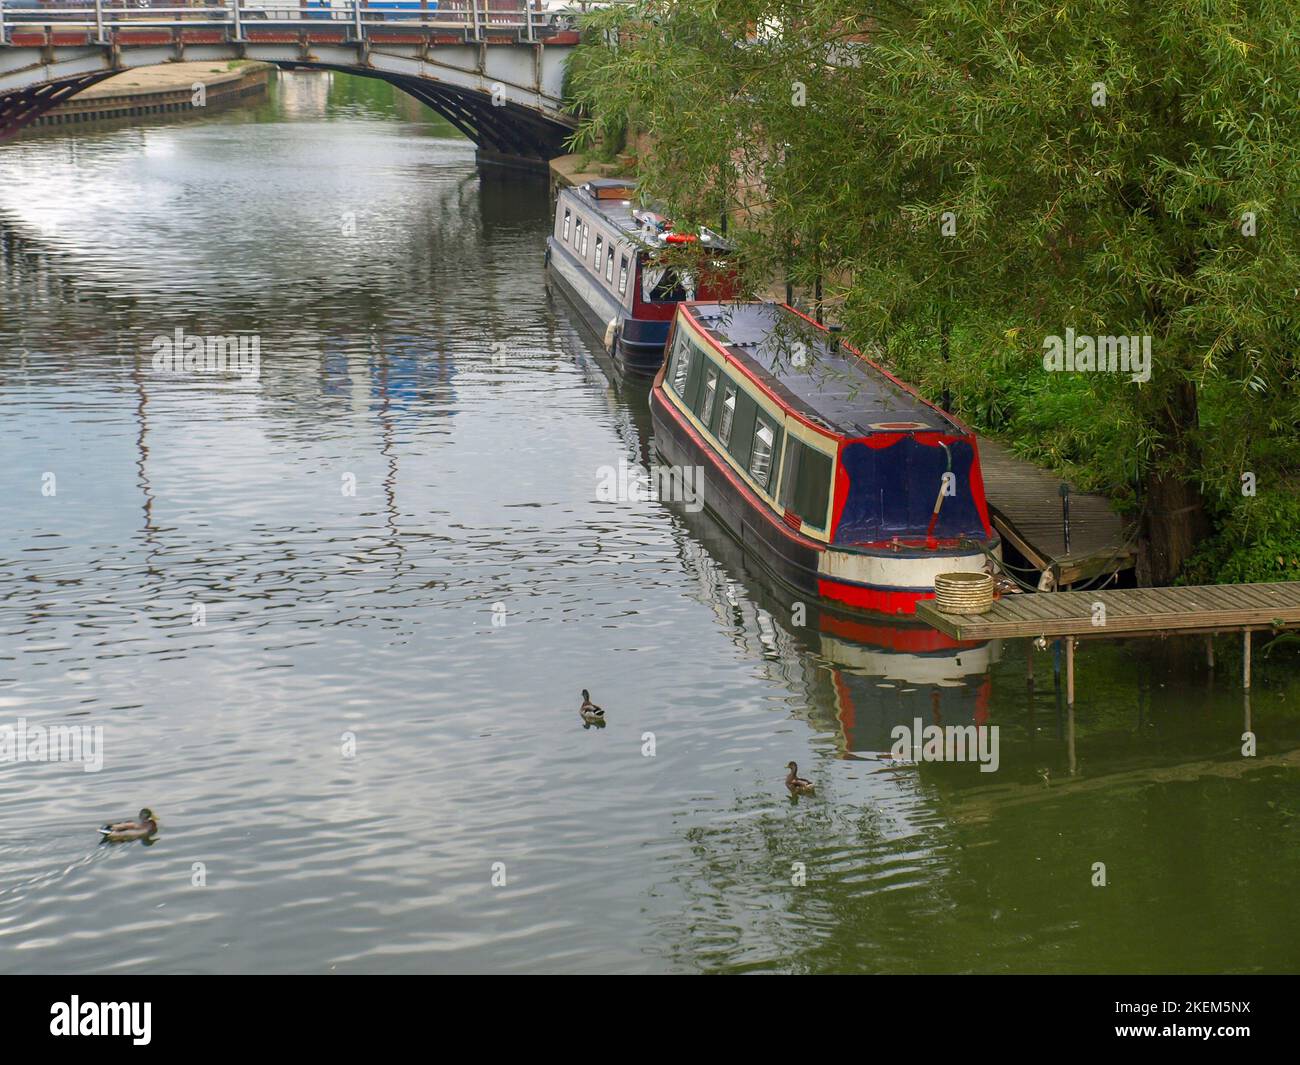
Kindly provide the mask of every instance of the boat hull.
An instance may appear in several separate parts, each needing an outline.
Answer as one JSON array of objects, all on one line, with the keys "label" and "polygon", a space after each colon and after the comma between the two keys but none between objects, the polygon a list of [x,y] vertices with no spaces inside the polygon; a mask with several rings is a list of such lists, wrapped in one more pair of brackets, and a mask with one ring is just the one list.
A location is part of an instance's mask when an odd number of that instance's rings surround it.
[{"label": "boat hull", "polygon": [[894,616],[915,615],[917,601],[933,598],[934,575],[963,570],[983,571],[988,557],[980,547],[928,550],[846,551],[805,536],[781,520],[728,466],[664,396],[658,383],[650,398],[655,447],[673,467],[695,466],[703,470],[703,504],[769,573],[797,593],[843,610]]},{"label": "boat hull", "polygon": [[644,320],[631,317],[627,310],[588,277],[583,266],[564,245],[549,236],[547,252],[547,267],[558,288],[580,313],[584,321],[598,337],[605,349],[619,364],[623,370],[652,377],[662,365],[670,324],[669,320]]}]

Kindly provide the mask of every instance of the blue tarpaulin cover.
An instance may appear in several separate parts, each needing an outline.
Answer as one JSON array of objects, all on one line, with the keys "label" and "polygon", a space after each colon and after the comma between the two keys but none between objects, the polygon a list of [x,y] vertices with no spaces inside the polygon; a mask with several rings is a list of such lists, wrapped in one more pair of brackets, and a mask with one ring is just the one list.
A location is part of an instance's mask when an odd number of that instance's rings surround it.
[{"label": "blue tarpaulin cover", "polygon": [[[952,470],[955,495],[945,496],[932,535],[940,540],[966,536],[985,538],[988,533],[973,494],[970,475],[975,451],[969,440],[956,439],[946,443],[951,456],[951,467],[943,445],[922,441],[911,435],[899,435],[891,445],[874,447],[862,442],[852,442],[843,447],[842,462],[849,479],[849,489],[834,537],[835,543],[858,543],[888,540],[896,536],[902,539],[925,539],[945,471]],[[892,434],[882,434],[878,441],[883,444]]]}]

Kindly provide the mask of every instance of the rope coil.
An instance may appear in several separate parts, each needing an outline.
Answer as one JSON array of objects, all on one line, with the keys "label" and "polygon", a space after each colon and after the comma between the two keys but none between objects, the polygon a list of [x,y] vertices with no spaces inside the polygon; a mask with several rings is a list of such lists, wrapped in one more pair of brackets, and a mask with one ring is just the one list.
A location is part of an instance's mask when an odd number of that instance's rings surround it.
[{"label": "rope coil", "polygon": [[983,614],[993,607],[995,583],[992,575],[981,572],[955,572],[935,575],[935,600],[937,608],[944,613],[957,614]]}]

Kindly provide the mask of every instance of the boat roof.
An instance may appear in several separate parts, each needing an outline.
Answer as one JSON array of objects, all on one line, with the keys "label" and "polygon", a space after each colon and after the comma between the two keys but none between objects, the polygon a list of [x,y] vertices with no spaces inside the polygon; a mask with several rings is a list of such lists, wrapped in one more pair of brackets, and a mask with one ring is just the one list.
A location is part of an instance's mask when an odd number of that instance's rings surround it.
[{"label": "boat roof", "polygon": [[[617,228],[634,235],[639,230],[639,224],[633,216],[635,193],[635,185],[628,182],[621,182],[611,179],[596,179],[582,186],[573,187],[568,190],[582,200],[587,209],[601,216]],[[627,188],[630,198],[605,197],[592,194],[596,189],[614,191],[620,186]]]},{"label": "boat roof", "polygon": [[[663,243],[645,229],[637,214],[662,222],[654,208],[640,205],[635,181],[613,178],[596,178],[577,186],[571,186],[566,189],[582,201],[585,209],[600,216],[636,243],[653,248]],[[724,238],[701,226],[700,235],[706,247],[719,252],[732,250],[730,245]],[[622,197],[616,195],[620,189],[625,191]]]},{"label": "boat roof", "polygon": [[682,303],[680,309],[793,410],[839,436],[858,437],[887,432],[932,431],[969,435],[969,429],[839,340],[838,336],[781,303]]}]

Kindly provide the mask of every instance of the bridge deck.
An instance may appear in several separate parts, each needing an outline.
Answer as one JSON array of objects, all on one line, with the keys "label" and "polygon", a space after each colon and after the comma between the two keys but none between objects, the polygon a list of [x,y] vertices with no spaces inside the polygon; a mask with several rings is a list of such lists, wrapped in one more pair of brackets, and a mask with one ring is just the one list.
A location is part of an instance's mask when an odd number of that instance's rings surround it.
[{"label": "bridge deck", "polygon": [[531,0],[463,0],[422,11],[392,8],[351,0],[326,10],[254,5],[248,0],[223,0],[205,8],[97,8],[87,0],[68,0],[81,7],[13,8],[0,0],[0,141],[10,140],[56,105],[125,69],[169,62],[257,59],[284,69],[325,69],[356,73],[389,81],[437,112],[477,145],[479,160],[538,169],[562,151],[578,120],[564,104],[564,65],[579,40],[571,13],[544,11]]},{"label": "bridge deck", "polygon": [[[107,32],[103,42],[97,42],[93,29],[62,29],[42,25],[38,16],[27,23],[16,22],[6,43],[13,47],[86,47],[99,43],[127,46],[157,44],[203,44],[231,41],[230,30],[222,28],[192,28],[182,25],[115,29]],[[434,27],[368,26],[364,37],[376,44],[474,44],[516,46],[531,40],[519,33],[510,31],[488,32],[475,36]],[[321,25],[302,23],[265,29],[245,25],[240,40],[245,43],[337,44],[354,42],[356,33],[345,23]],[[579,34],[572,32],[557,32],[530,43],[554,46],[572,46],[579,42]]]}]

